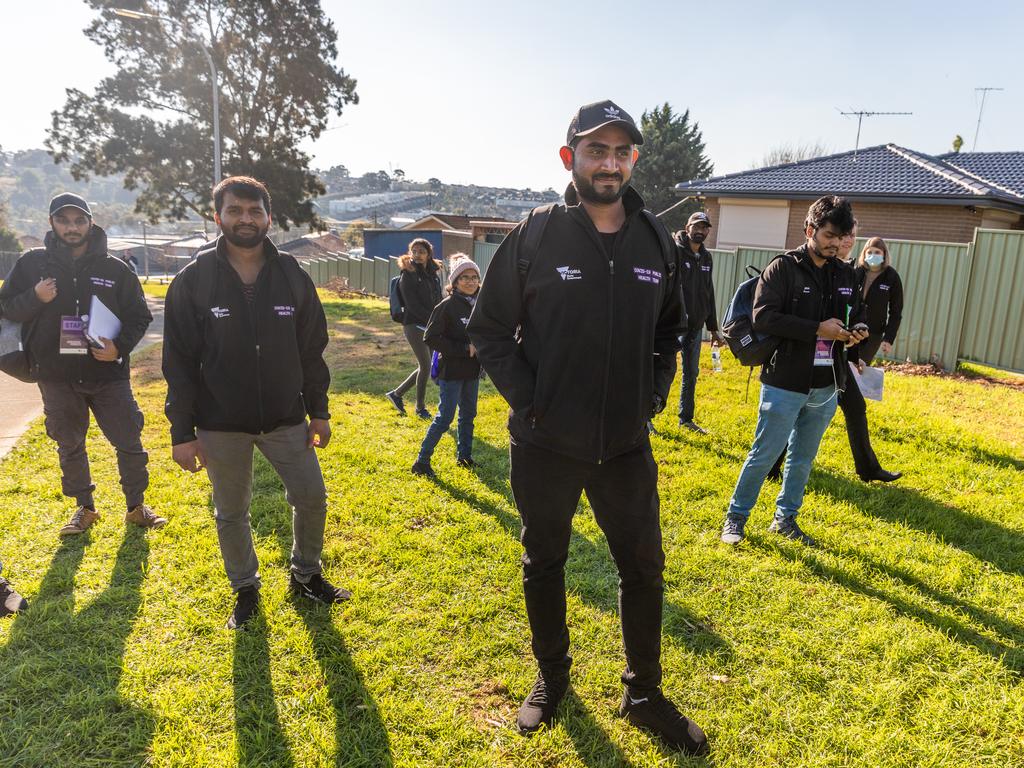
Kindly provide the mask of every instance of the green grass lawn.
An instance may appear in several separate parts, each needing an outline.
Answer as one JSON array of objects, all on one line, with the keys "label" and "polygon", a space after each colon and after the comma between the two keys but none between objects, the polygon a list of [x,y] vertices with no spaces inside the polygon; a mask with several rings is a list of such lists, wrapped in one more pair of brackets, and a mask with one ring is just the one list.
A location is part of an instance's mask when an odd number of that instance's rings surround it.
[{"label": "green grass lawn", "polygon": [[721,375],[704,368],[698,388],[698,420],[712,431],[706,438],[680,432],[670,412],[655,421],[667,569],[663,646],[666,692],[709,733],[713,752],[707,761],[680,759],[615,717],[622,663],[614,566],[585,501],[577,517],[567,576],[575,684],[553,729],[526,740],[514,730],[515,710],[535,675],[520,585],[518,521],[508,486],[506,407],[488,383],[482,390],[475,456],[484,466],[476,475],[455,466],[453,439],[444,438],[435,457],[436,483],[408,474],[427,424],[398,416],[381,395],[407,373],[413,360],[381,300],[326,301],[332,330],[334,440],[321,457],[331,501],[324,559],[327,576],[355,592],[350,604],[331,609],[295,603],[286,595],[290,516],[279,481],[259,460],[252,516],[264,582],[262,619],[246,634],[221,629],[233,602],[218,554],[207,479],[185,475],[171,463],[157,348],[136,360],[136,389],[147,417],[145,440],[151,455],[151,504],[171,521],[161,532],[125,531],[113,452],[93,429],[90,447],[102,518],[87,537],[60,542],[56,534],[71,508],[60,495],[56,452],[37,423],[0,466],[0,525],[5,573],[32,603],[29,613],[0,622],[0,766],[588,766],[1024,766],[1024,392],[974,382],[890,375],[884,404],[869,404],[871,429],[883,466],[907,473],[896,485],[868,487],[854,473],[840,413],[828,432],[810,482],[801,522],[822,544],[812,551],[766,534],[777,486],[767,486],[748,526],[749,540],[735,550],[717,543],[721,520],[754,428],[757,382],[745,403],[746,372],[729,357]]}]

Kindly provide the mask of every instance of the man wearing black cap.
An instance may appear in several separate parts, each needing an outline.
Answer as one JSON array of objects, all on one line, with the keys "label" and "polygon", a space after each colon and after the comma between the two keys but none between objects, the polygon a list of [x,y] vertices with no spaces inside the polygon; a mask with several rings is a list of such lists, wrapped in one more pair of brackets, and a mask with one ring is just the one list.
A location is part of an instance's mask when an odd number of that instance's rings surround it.
[{"label": "man wearing black cap", "polygon": [[[48,211],[52,230],[45,235],[44,247],[29,250],[18,259],[0,290],[0,314],[23,325],[22,334],[31,377],[38,383],[43,400],[46,432],[58,445],[63,494],[76,500],[77,510],[59,533],[63,536],[83,533],[98,520],[85,442],[90,412],[116,451],[122,489],[127,503],[126,521],[145,528],[158,528],[167,523],[143,502],[148,483],[148,456],[141,443],[143,416],[134,398],[129,379],[129,355],[153,320],[138,280],[123,262],[107,253],[107,234],[94,224],[88,203],[77,195],[66,193],[53,197]],[[84,332],[94,299],[101,303],[119,320],[120,328],[113,339],[87,340]]]},{"label": "man wearing black cap", "polygon": [[707,434],[705,430],[694,422],[696,381],[698,377],[702,335],[705,325],[713,337],[712,344],[721,344],[724,340],[719,330],[717,316],[712,275],[712,256],[703,244],[712,226],[710,219],[705,212],[695,212],[689,218],[685,229],[675,233],[675,240],[680,252],[681,283],[688,322],[687,330],[680,338],[682,363],[681,370],[681,383],[678,418],[680,426],[700,434]]},{"label": "man wearing black cap", "polygon": [[584,490],[604,533],[619,573],[619,604],[627,666],[622,678],[625,689],[619,712],[634,724],[651,729],[672,746],[695,754],[707,750],[705,734],[662,694],[660,655],[664,557],[660,525],[656,467],[646,428],[647,420],[664,406],[674,372],[682,314],[677,255],[666,233],[629,184],[642,136],[628,113],[608,100],[579,108],[559,155],[574,180],[565,193],[565,204],[537,209],[505,239],[492,260],[468,328],[482,365],[509,404],[511,486],[522,521],[524,593],[539,676],[518,712],[518,727],[527,734],[549,724],[569,685],[570,661],[564,574],[574,515]]}]

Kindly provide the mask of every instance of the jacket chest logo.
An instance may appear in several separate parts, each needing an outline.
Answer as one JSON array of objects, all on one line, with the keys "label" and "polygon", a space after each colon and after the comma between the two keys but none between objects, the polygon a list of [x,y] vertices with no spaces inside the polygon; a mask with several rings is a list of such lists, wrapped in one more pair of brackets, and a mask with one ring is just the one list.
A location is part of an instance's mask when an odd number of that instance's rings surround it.
[{"label": "jacket chest logo", "polygon": [[276,305],[272,308],[275,314],[280,317],[292,317],[295,313],[295,307],[288,305]]},{"label": "jacket chest logo", "polygon": [[890,286],[885,284],[880,284],[879,286],[879,290],[886,291],[890,290]]},{"label": "jacket chest logo", "polygon": [[656,285],[660,285],[661,273],[657,270],[640,267],[634,267],[633,270],[635,276],[638,281]]},{"label": "jacket chest logo", "polygon": [[810,286],[805,285],[803,288],[803,293],[806,294],[810,294],[811,290]]},{"label": "jacket chest logo", "polygon": [[580,269],[567,266],[556,267],[556,269],[563,281],[576,280],[582,280],[582,273]]},{"label": "jacket chest logo", "polygon": [[468,323],[470,318],[468,317],[463,317],[465,318],[460,318],[461,321],[464,326],[468,326]]},{"label": "jacket chest logo", "polygon": [[840,295],[845,297],[849,297],[853,295],[853,289],[849,287],[840,287],[836,290]]},{"label": "jacket chest logo", "polygon": [[692,269],[692,264],[689,262],[683,262],[686,268],[688,269]]},{"label": "jacket chest logo", "polygon": [[706,272],[711,272],[711,267],[708,265],[702,265],[701,267],[701,271]]},{"label": "jacket chest logo", "polygon": [[230,317],[230,310],[225,307],[212,307],[210,311],[214,318],[221,319]]},{"label": "jacket chest logo", "polygon": [[115,286],[115,281],[110,279],[103,278],[97,277],[90,277],[90,281],[92,285],[99,287],[107,288],[111,288]]}]

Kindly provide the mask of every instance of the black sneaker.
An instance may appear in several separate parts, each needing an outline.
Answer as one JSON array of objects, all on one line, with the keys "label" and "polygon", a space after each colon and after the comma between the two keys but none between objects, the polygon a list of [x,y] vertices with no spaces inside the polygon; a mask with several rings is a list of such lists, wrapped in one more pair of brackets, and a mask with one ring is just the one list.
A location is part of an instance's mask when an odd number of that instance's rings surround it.
[{"label": "black sneaker", "polygon": [[734,545],[738,544],[745,539],[744,529],[746,520],[743,516],[736,514],[727,514],[723,526],[721,537],[721,541],[727,544]]},{"label": "black sneaker", "polygon": [[704,435],[708,434],[706,430],[695,423],[691,420],[686,421],[680,421],[679,426],[685,429],[700,435]]},{"label": "black sneaker", "polygon": [[28,603],[12,586],[6,578],[0,577],[0,617],[4,617],[10,615],[15,614],[28,608]]},{"label": "black sneaker", "polygon": [[405,416],[406,412],[402,396],[393,391],[385,393],[385,396],[388,400],[396,409],[400,415]]},{"label": "black sneaker", "polygon": [[249,621],[255,616],[258,610],[259,598],[259,589],[255,587],[244,587],[236,592],[236,603],[226,625],[227,629],[234,630],[244,630]]},{"label": "black sneaker", "polygon": [[457,458],[457,464],[458,466],[471,469],[480,467],[480,464],[476,462],[470,457]]},{"label": "black sneaker", "polygon": [[545,676],[540,672],[531,690],[521,705],[518,713],[517,724],[520,733],[525,735],[535,732],[545,725],[550,727],[552,719],[559,704],[566,694],[568,687],[568,676]]},{"label": "black sneaker", "polygon": [[342,602],[351,598],[351,592],[341,587],[336,587],[325,580],[320,573],[313,575],[308,582],[304,583],[297,580],[293,573],[290,577],[290,589],[293,594],[326,604],[333,604]]},{"label": "black sneaker", "polygon": [[429,478],[433,480],[436,476],[430,464],[417,461],[412,465],[411,470],[412,474]]},{"label": "black sneaker", "polygon": [[777,517],[768,528],[769,532],[776,533],[786,538],[803,544],[812,547],[816,546],[817,542],[809,535],[802,531],[798,525],[794,517],[786,517],[780,520]]},{"label": "black sneaker", "polygon": [[424,420],[432,420],[433,416],[426,408],[416,409],[416,416]]},{"label": "black sneaker", "polygon": [[693,721],[680,713],[673,703],[664,696],[660,690],[640,699],[632,699],[628,692],[624,692],[619,714],[633,725],[651,731],[670,747],[691,755],[702,755],[708,753],[708,742],[705,734]]}]

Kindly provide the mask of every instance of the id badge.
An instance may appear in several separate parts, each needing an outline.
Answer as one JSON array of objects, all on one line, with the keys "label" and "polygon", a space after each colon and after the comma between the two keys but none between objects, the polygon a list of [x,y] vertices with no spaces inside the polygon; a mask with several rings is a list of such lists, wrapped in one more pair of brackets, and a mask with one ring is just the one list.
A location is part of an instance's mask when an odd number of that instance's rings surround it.
[{"label": "id badge", "polygon": [[85,335],[85,322],[81,316],[61,316],[59,351],[61,355],[68,354],[81,355],[88,354],[89,345]]},{"label": "id badge", "polygon": [[813,362],[814,366],[829,367],[833,366],[832,347],[832,340],[824,339],[819,337],[816,341],[815,353]]}]

